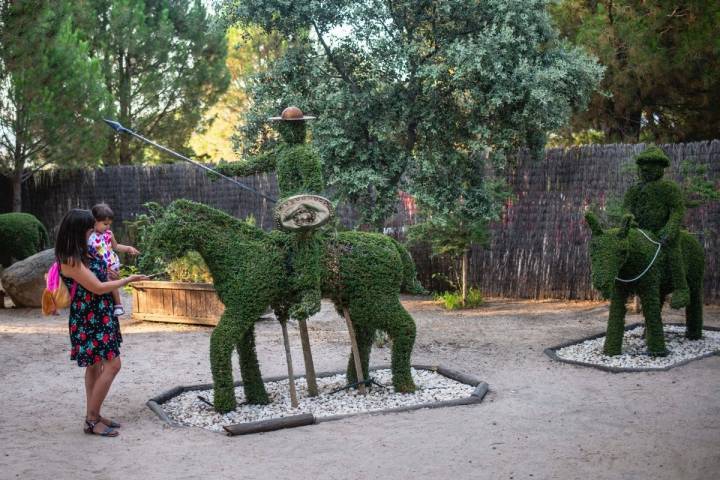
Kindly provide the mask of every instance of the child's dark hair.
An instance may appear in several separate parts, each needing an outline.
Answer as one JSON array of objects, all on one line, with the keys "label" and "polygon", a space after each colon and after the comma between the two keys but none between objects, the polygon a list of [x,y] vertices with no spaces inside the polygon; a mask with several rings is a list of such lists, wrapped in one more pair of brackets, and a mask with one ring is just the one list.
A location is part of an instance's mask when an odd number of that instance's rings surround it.
[{"label": "child's dark hair", "polygon": [[93,229],[95,224],[95,219],[90,211],[81,209],[71,209],[65,216],[62,221],[57,234],[55,246],[55,255],[58,262],[62,263],[70,263],[81,262],[86,255],[88,251],[86,234],[88,230]]},{"label": "child's dark hair", "polygon": [[92,214],[96,221],[113,220],[114,214],[111,208],[105,203],[99,203],[92,207]]}]

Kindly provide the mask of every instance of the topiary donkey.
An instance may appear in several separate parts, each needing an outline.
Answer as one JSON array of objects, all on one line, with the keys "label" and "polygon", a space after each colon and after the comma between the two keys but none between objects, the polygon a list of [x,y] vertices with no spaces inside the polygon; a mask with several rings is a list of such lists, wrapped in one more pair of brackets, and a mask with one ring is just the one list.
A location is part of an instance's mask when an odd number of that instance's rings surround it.
[{"label": "topiary donkey", "polygon": [[[660,311],[667,295],[673,291],[674,286],[671,268],[662,244],[651,234],[633,226],[633,215],[624,216],[622,227],[603,230],[597,218],[590,212],[585,217],[591,229],[590,252],[593,284],[611,303],[604,350],[605,355],[617,355],[621,354],[627,298],[633,293],[640,296],[645,323],[645,337],[649,355],[662,356],[667,354]],[[690,297],[686,310],[686,338],[697,339],[702,337],[703,317],[703,295],[704,253],[699,241],[686,231],[680,231],[678,239]]]},{"label": "topiary donkey", "polygon": [[[190,249],[199,252],[210,270],[218,296],[225,306],[225,311],[211,336],[210,347],[211,366],[214,385],[214,406],[218,412],[228,412],[236,407],[231,362],[232,348],[238,349],[246,399],[249,403],[264,404],[269,402],[261,375],[255,350],[254,324],[270,305],[280,320],[286,322],[289,308],[294,300],[289,269],[294,263],[287,258],[292,250],[293,240],[291,234],[275,231],[268,233],[211,207],[186,200],[173,201],[148,232],[144,243],[153,249],[146,258],[161,255],[167,258],[177,258]],[[322,250],[321,271],[323,296],[332,300],[340,313],[345,306],[349,309],[356,333],[364,374],[367,379],[370,351],[376,330],[385,331],[392,340],[392,363],[393,385],[398,392],[411,392],[416,389],[411,376],[410,359],[416,332],[414,321],[399,302],[398,295],[402,288],[416,287],[415,268],[407,251],[390,237],[362,232],[326,232],[320,235]],[[348,365],[348,382],[356,382],[352,353]]]}]

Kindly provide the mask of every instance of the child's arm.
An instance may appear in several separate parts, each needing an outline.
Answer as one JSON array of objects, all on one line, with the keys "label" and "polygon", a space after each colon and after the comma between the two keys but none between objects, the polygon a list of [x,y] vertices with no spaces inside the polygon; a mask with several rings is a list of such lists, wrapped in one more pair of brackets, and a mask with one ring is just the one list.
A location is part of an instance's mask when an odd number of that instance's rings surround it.
[{"label": "child's arm", "polygon": [[140,252],[134,247],[117,243],[113,233],[110,232],[111,241],[113,250],[124,253],[127,253],[131,255],[138,255]]}]

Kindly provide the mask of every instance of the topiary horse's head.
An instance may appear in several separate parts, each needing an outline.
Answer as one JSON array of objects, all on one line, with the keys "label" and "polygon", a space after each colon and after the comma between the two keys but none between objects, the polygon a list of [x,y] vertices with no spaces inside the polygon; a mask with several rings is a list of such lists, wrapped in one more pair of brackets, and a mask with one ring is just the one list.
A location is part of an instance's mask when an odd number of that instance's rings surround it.
[{"label": "topiary horse's head", "polygon": [[147,249],[151,249],[156,257],[166,261],[181,257],[190,250],[195,250],[203,254],[203,248],[212,239],[220,240],[225,239],[240,239],[257,240],[262,239],[265,235],[262,230],[221,211],[203,204],[182,199],[172,202],[157,219],[148,230],[144,243]]},{"label": "topiary horse's head", "polygon": [[590,254],[593,286],[601,292],[606,299],[611,297],[616,278],[628,258],[629,246],[628,235],[633,219],[632,215],[625,216],[621,227],[603,230],[596,216],[589,212],[584,216],[593,234],[590,243]]}]

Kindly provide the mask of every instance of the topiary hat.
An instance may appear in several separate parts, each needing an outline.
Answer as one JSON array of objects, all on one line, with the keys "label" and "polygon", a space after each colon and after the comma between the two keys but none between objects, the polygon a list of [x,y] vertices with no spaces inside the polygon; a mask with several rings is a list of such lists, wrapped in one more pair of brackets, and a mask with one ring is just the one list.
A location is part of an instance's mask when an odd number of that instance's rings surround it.
[{"label": "topiary hat", "polygon": [[311,116],[305,116],[301,109],[297,107],[293,106],[289,106],[282,111],[281,116],[277,117],[270,117],[269,120],[274,121],[303,121],[315,119],[317,117]]},{"label": "topiary hat", "polygon": [[646,149],[635,157],[636,163],[638,166],[647,165],[656,165],[664,167],[670,166],[670,160],[664,152],[663,150],[656,146],[651,146]]}]

